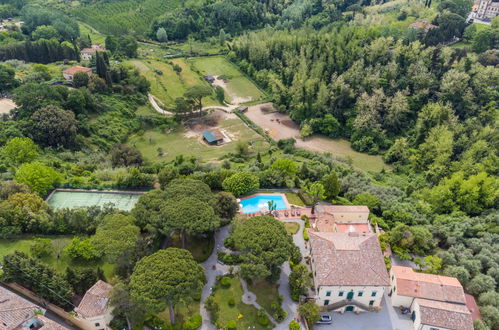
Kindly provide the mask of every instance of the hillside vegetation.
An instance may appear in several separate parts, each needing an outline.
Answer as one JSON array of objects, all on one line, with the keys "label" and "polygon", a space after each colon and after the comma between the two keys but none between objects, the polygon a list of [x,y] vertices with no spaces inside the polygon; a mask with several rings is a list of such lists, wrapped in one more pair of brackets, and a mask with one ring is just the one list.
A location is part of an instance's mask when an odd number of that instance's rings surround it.
[{"label": "hillside vegetation", "polygon": [[103,33],[117,35],[130,33],[131,34],[141,35],[148,31],[152,20],[163,12],[168,12],[178,8],[181,4],[182,0],[115,0],[113,1],[98,2],[87,6],[77,7],[71,10],[71,13],[86,23]]}]

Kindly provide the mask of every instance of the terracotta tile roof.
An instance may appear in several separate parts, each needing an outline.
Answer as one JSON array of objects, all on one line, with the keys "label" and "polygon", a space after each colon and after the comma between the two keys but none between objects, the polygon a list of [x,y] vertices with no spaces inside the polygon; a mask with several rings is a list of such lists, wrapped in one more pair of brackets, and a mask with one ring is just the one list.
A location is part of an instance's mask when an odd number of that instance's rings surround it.
[{"label": "terracotta tile roof", "polygon": [[338,232],[346,233],[351,232],[364,233],[368,233],[372,232],[370,227],[369,224],[350,224],[336,223],[336,228]]},{"label": "terracotta tile roof", "polygon": [[35,317],[43,324],[39,329],[40,330],[66,330],[70,328],[68,328],[52,320],[51,320],[46,317],[42,315],[39,315]]},{"label": "terracotta tile roof", "polygon": [[317,232],[310,229],[309,233],[313,259],[316,283],[317,286],[324,285],[330,286],[349,285],[389,286],[389,277],[387,272],[377,236],[373,234]]},{"label": "terracotta tile roof", "polygon": [[415,272],[411,267],[393,266],[392,271],[396,278],[397,283],[396,284],[398,295],[429,299],[440,301],[454,302],[464,304],[466,303],[463,287],[456,278],[444,276],[429,274]]},{"label": "terracotta tile roof", "polygon": [[466,306],[470,312],[474,321],[477,320],[481,319],[481,317],[478,306],[475,299],[472,295],[468,294],[465,294],[466,304]]},{"label": "terracotta tile roof", "polygon": [[409,25],[409,27],[417,29],[423,29],[428,30],[430,29],[438,27],[430,23],[426,20],[421,20],[423,21],[417,21]]},{"label": "terracotta tile roof", "polygon": [[88,318],[97,316],[105,314],[108,307],[109,298],[112,287],[111,285],[103,281],[100,280],[94,284],[85,294],[79,305],[75,310],[79,314],[84,317]]},{"label": "terracotta tile roof", "polygon": [[420,308],[421,324],[455,330],[474,330],[473,321],[470,313],[465,305],[456,304],[417,298],[416,300]]},{"label": "terracotta tile roof", "polygon": [[369,209],[367,206],[363,205],[324,205],[322,206],[325,212],[332,213],[345,213],[349,212],[356,213],[369,213]]},{"label": "terracotta tile roof", "polygon": [[314,222],[313,220],[312,226],[316,231],[323,232],[335,232],[336,228],[334,218],[331,214],[324,212],[316,212],[316,217]]},{"label": "terracotta tile roof", "polygon": [[37,311],[43,310],[42,308],[19,296],[11,291],[0,286],[0,330],[10,330],[15,328],[33,317]]},{"label": "terracotta tile roof", "polygon": [[75,66],[64,70],[63,73],[69,74],[72,75],[77,73],[78,72],[83,72],[87,73],[92,71],[91,69],[86,67],[80,66]]}]

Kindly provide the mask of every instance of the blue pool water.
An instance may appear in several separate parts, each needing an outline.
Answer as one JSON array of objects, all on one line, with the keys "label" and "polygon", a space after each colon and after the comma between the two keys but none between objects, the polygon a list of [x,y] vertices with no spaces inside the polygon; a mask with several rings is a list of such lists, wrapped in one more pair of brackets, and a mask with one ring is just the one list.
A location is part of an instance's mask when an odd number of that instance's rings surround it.
[{"label": "blue pool water", "polygon": [[279,210],[286,209],[287,207],[283,197],[281,196],[265,195],[257,196],[242,200],[241,200],[240,204],[242,205],[242,209],[244,214],[251,213],[255,213],[260,211],[263,209],[268,209],[268,201],[272,201],[276,204],[276,209]]}]

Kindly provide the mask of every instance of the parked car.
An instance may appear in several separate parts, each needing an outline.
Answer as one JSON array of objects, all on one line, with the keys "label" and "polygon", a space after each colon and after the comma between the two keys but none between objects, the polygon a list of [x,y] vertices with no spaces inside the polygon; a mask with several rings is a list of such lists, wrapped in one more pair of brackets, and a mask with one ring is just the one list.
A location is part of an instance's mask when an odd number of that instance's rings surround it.
[{"label": "parked car", "polygon": [[321,315],[321,316],[320,320],[316,323],[319,324],[331,324],[332,322],[332,317],[329,315]]}]

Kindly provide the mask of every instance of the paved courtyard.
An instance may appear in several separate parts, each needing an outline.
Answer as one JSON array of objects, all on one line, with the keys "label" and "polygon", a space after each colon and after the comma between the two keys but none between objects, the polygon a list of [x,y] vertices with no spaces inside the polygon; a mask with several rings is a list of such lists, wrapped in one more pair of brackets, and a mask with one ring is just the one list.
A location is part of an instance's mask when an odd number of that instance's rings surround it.
[{"label": "paved courtyard", "polygon": [[345,312],[343,315],[336,312],[327,313],[332,316],[333,323],[329,325],[314,325],[314,330],[384,330],[413,330],[412,321],[402,322],[393,319],[395,312],[392,306],[386,304],[386,294],[383,300],[383,309],[379,312],[365,312],[360,314],[356,314],[352,312]]}]

